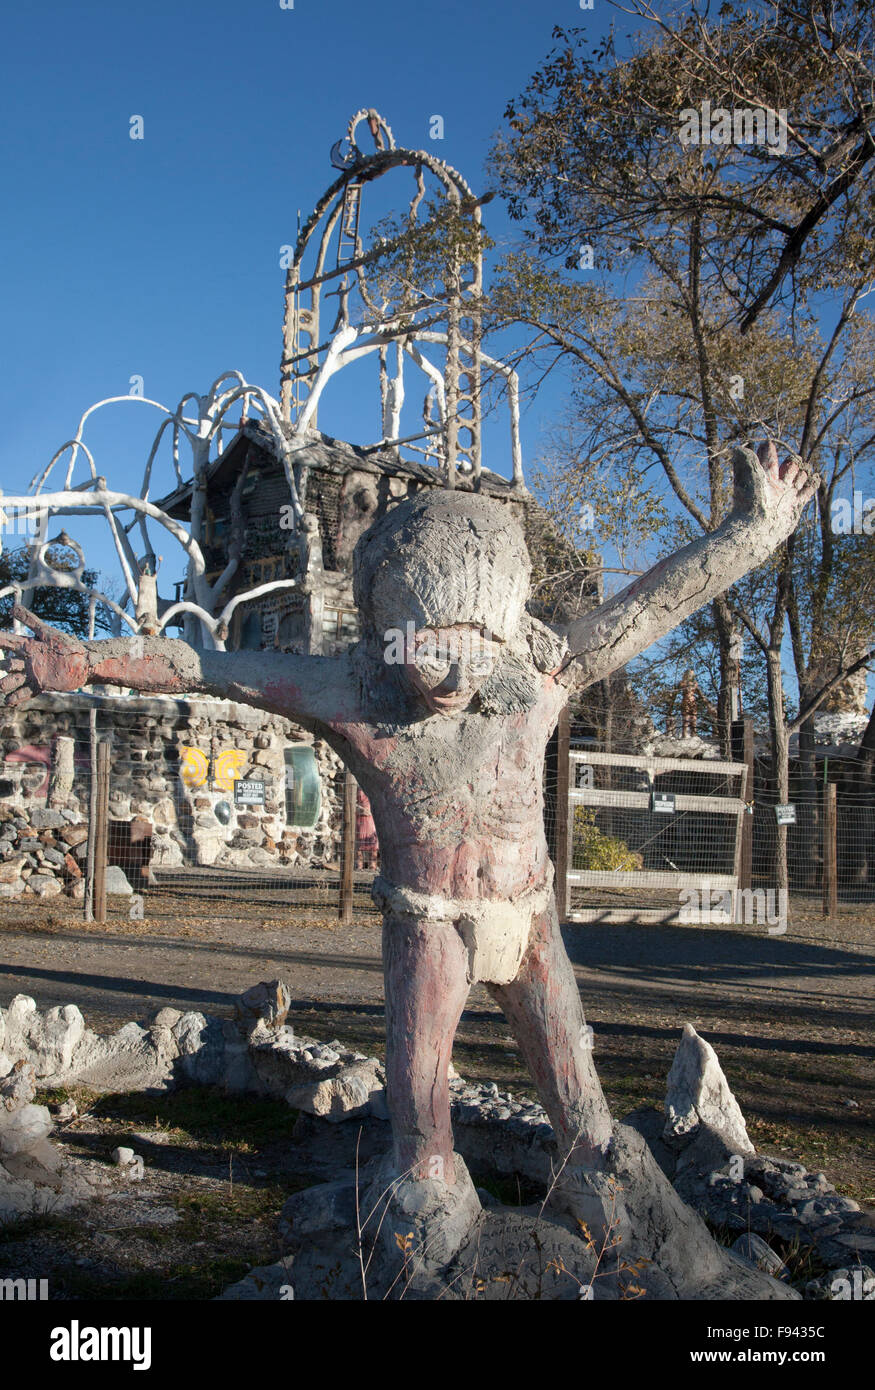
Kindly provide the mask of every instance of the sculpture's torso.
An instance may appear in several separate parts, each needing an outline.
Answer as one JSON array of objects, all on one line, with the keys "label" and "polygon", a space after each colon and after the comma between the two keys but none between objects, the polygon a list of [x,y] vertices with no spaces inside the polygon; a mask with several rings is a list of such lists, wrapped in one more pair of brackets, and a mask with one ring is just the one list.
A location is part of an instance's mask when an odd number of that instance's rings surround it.
[{"label": "sculpture's torso", "polygon": [[350,762],[370,800],[379,839],[382,876],[399,887],[452,899],[512,899],[544,884],[550,870],[543,820],[543,759],[546,744],[567,693],[546,676],[536,706],[524,714],[486,716],[475,713],[430,716],[408,729],[387,734],[368,722],[335,724],[332,733],[353,749]]}]

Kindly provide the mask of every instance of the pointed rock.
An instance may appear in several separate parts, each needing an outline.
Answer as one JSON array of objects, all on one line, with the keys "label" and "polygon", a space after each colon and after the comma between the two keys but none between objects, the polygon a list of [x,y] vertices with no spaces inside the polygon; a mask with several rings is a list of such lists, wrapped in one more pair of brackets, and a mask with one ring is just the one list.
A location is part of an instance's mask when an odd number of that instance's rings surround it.
[{"label": "pointed rock", "polygon": [[684,1025],[683,1033],[669,1073],[665,1105],[666,1121],[664,1133],[667,1138],[686,1136],[703,1123],[718,1132],[734,1153],[754,1154],[755,1149],[748,1136],[744,1117],[724,1075],[715,1051],[689,1023]]}]

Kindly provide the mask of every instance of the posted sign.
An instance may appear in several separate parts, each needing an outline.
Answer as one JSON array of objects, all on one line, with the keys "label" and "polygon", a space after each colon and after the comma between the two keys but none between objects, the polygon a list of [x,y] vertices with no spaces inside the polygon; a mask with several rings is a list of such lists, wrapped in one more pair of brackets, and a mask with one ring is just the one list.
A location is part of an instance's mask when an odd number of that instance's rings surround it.
[{"label": "posted sign", "polygon": [[675,795],[671,793],[654,792],[651,793],[651,811],[655,813],[671,814],[675,814]]},{"label": "posted sign", "polygon": [[796,824],[796,809],[795,804],[776,804],[775,809],[776,821],[778,825],[785,825]]},{"label": "posted sign", "polygon": [[265,784],[263,780],[249,779],[236,779],[234,783],[234,800],[236,806],[253,805],[265,805]]}]

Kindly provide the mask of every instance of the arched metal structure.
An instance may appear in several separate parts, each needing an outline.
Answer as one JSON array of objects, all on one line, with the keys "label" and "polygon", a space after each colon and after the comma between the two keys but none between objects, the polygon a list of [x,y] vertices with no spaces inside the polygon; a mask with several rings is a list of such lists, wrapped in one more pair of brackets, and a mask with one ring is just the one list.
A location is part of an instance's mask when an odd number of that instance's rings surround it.
[{"label": "arched metal structure", "polygon": [[[418,451],[436,460],[449,487],[456,486],[459,475],[470,477],[472,487],[478,490],[482,466],[482,396],[484,367],[505,378],[511,422],[511,449],[514,485],[523,488],[518,421],[518,393],[515,373],[483,354],[481,342],[482,254],[479,235],[481,202],[458,171],[428,152],[397,147],[390,127],[374,109],[362,109],[351,118],[346,137],[332,146],[331,161],[342,172],[321,197],[300,230],[286,278],[280,398],[282,413],[298,435],[316,427],[319,400],[328,380],[343,367],[371,352],[379,353],[383,446],[388,449],[421,437],[426,445]],[[367,275],[386,250],[379,242],[364,250],[360,228],[362,197],[366,185],[400,167],[414,172],[415,189],[408,208],[408,227],[415,228],[426,191],[426,175],[430,175],[453,212],[471,220],[472,259],[465,264],[458,253],[448,255],[441,304],[407,286],[401,305],[378,306]],[[411,360],[428,379],[423,435],[399,437],[405,360]],[[338,314],[327,332],[323,323],[326,286],[337,283]],[[361,123],[366,121],[376,148],[366,155],[356,141]],[[440,366],[422,349],[427,344],[440,350],[443,360]],[[312,249],[312,262],[306,275],[303,262]]]},{"label": "arched metal structure", "polygon": [[[363,108],[351,118],[346,137],[332,147],[331,160],[340,173],[301,228],[286,279],[281,395],[279,401],[234,370],[222,373],[204,393],[186,392],[174,410],[143,396],[110,397],[86,409],[74,434],[34,476],[28,496],[0,496],[0,554],[13,517],[27,529],[29,558],[28,576],[0,586],[0,595],[28,605],[38,587],[73,589],[87,600],[91,633],[98,603],[112,614],[118,628],[136,635],[159,634],[181,617],[188,642],[223,649],[232,615],[240,604],[298,584],[298,579],[281,579],[232,593],[242,556],[239,493],[246,479],[245,465],[231,501],[235,518],[227,563],[220,574],[208,578],[204,556],[207,476],[222,450],[232,408],[262,420],[285,472],[294,532],[306,531],[306,437],[315,426],[319,399],[328,380],[340,369],[369,354],[378,353],[383,436],[377,447],[390,452],[404,443],[436,464],[447,486],[480,487],[482,460],[482,390],[484,370],[503,381],[510,415],[510,444],[514,485],[522,490],[517,374],[482,351],[479,310],[483,280],[479,238],[480,202],[458,171],[426,151],[398,148],[388,125],[376,111]],[[408,225],[414,228],[430,174],[450,207],[471,221],[473,262],[449,258],[441,296],[417,296],[415,287],[390,309],[377,304],[366,274],[386,250],[377,244],[364,251],[359,226],[363,188],[382,175],[405,166],[414,172],[415,190],[408,209]],[[139,491],[116,490],[99,471],[83,431],[94,412],[124,402],[157,409],[162,417],[146,459]],[[96,516],[106,521],[122,578],[119,600],[87,583],[83,548],[64,531],[50,540],[49,527],[58,520]],[[191,450],[192,486],[190,522],[186,527],[149,499],[161,444],[168,445],[176,484],[184,486],[180,452]],[[158,594],[156,557],[149,522],[182,547],[187,569],[184,598],[173,600]],[[400,439],[405,362],[420,370],[428,384],[423,432]],[[328,334],[320,328],[325,286],[337,282],[338,314]],[[374,154],[363,154],[356,137],[365,122],[375,143]],[[305,279],[302,262],[312,245],[316,259]],[[58,562],[57,546],[67,547],[66,558]],[[333,243],[334,265],[326,269]]]}]

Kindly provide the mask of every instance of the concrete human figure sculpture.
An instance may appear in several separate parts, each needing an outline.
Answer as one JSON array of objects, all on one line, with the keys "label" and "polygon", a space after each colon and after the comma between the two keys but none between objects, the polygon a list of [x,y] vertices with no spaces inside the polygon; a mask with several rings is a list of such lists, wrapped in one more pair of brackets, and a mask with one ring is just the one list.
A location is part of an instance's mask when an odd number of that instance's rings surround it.
[{"label": "concrete human figure sculpture", "polygon": [[433,490],[400,502],[359,539],[355,557],[355,591],[364,636],[350,652],[337,658],[205,651],[164,638],[79,642],[18,611],[35,636],[0,635],[9,665],[0,693],[12,705],[41,690],[66,691],[97,681],[149,692],[215,694],[286,716],[319,732],[342,756],[369,798],[382,852],[375,896],[382,907],[388,1086],[396,1174],[413,1184],[438,1182],[448,1189],[468,1178],[454,1156],[448,1078],[454,1034],[473,981],[483,982],[507,1016],[548,1113],[565,1163],[559,1190],[572,1210],[597,1223],[611,1162],[612,1122],[598,1079],[575,976],[560,937],[542,814],[542,770],[545,745],[571,692],[608,676],[762,561],[793,531],[815,483],[793,459],[780,464],[773,444],[734,452],[735,503],[723,522],[558,634],[526,613],[530,564],[521,530],[506,506],[471,492]]},{"label": "concrete human figure sculpture", "polygon": [[699,687],[695,673],[692,668],[688,668],[684,673],[681,684],[681,702],[682,738],[696,737],[697,722]]},{"label": "concrete human figure sculpture", "polygon": [[666,733],[677,732],[674,712],[678,695],[680,696],[681,716],[681,735],[682,739],[695,738],[697,732],[699,707],[700,703],[716,726],[719,717],[716,707],[707,698],[702,691],[693,668],[686,668],[678,686],[672,693],[668,702],[666,712]]}]

